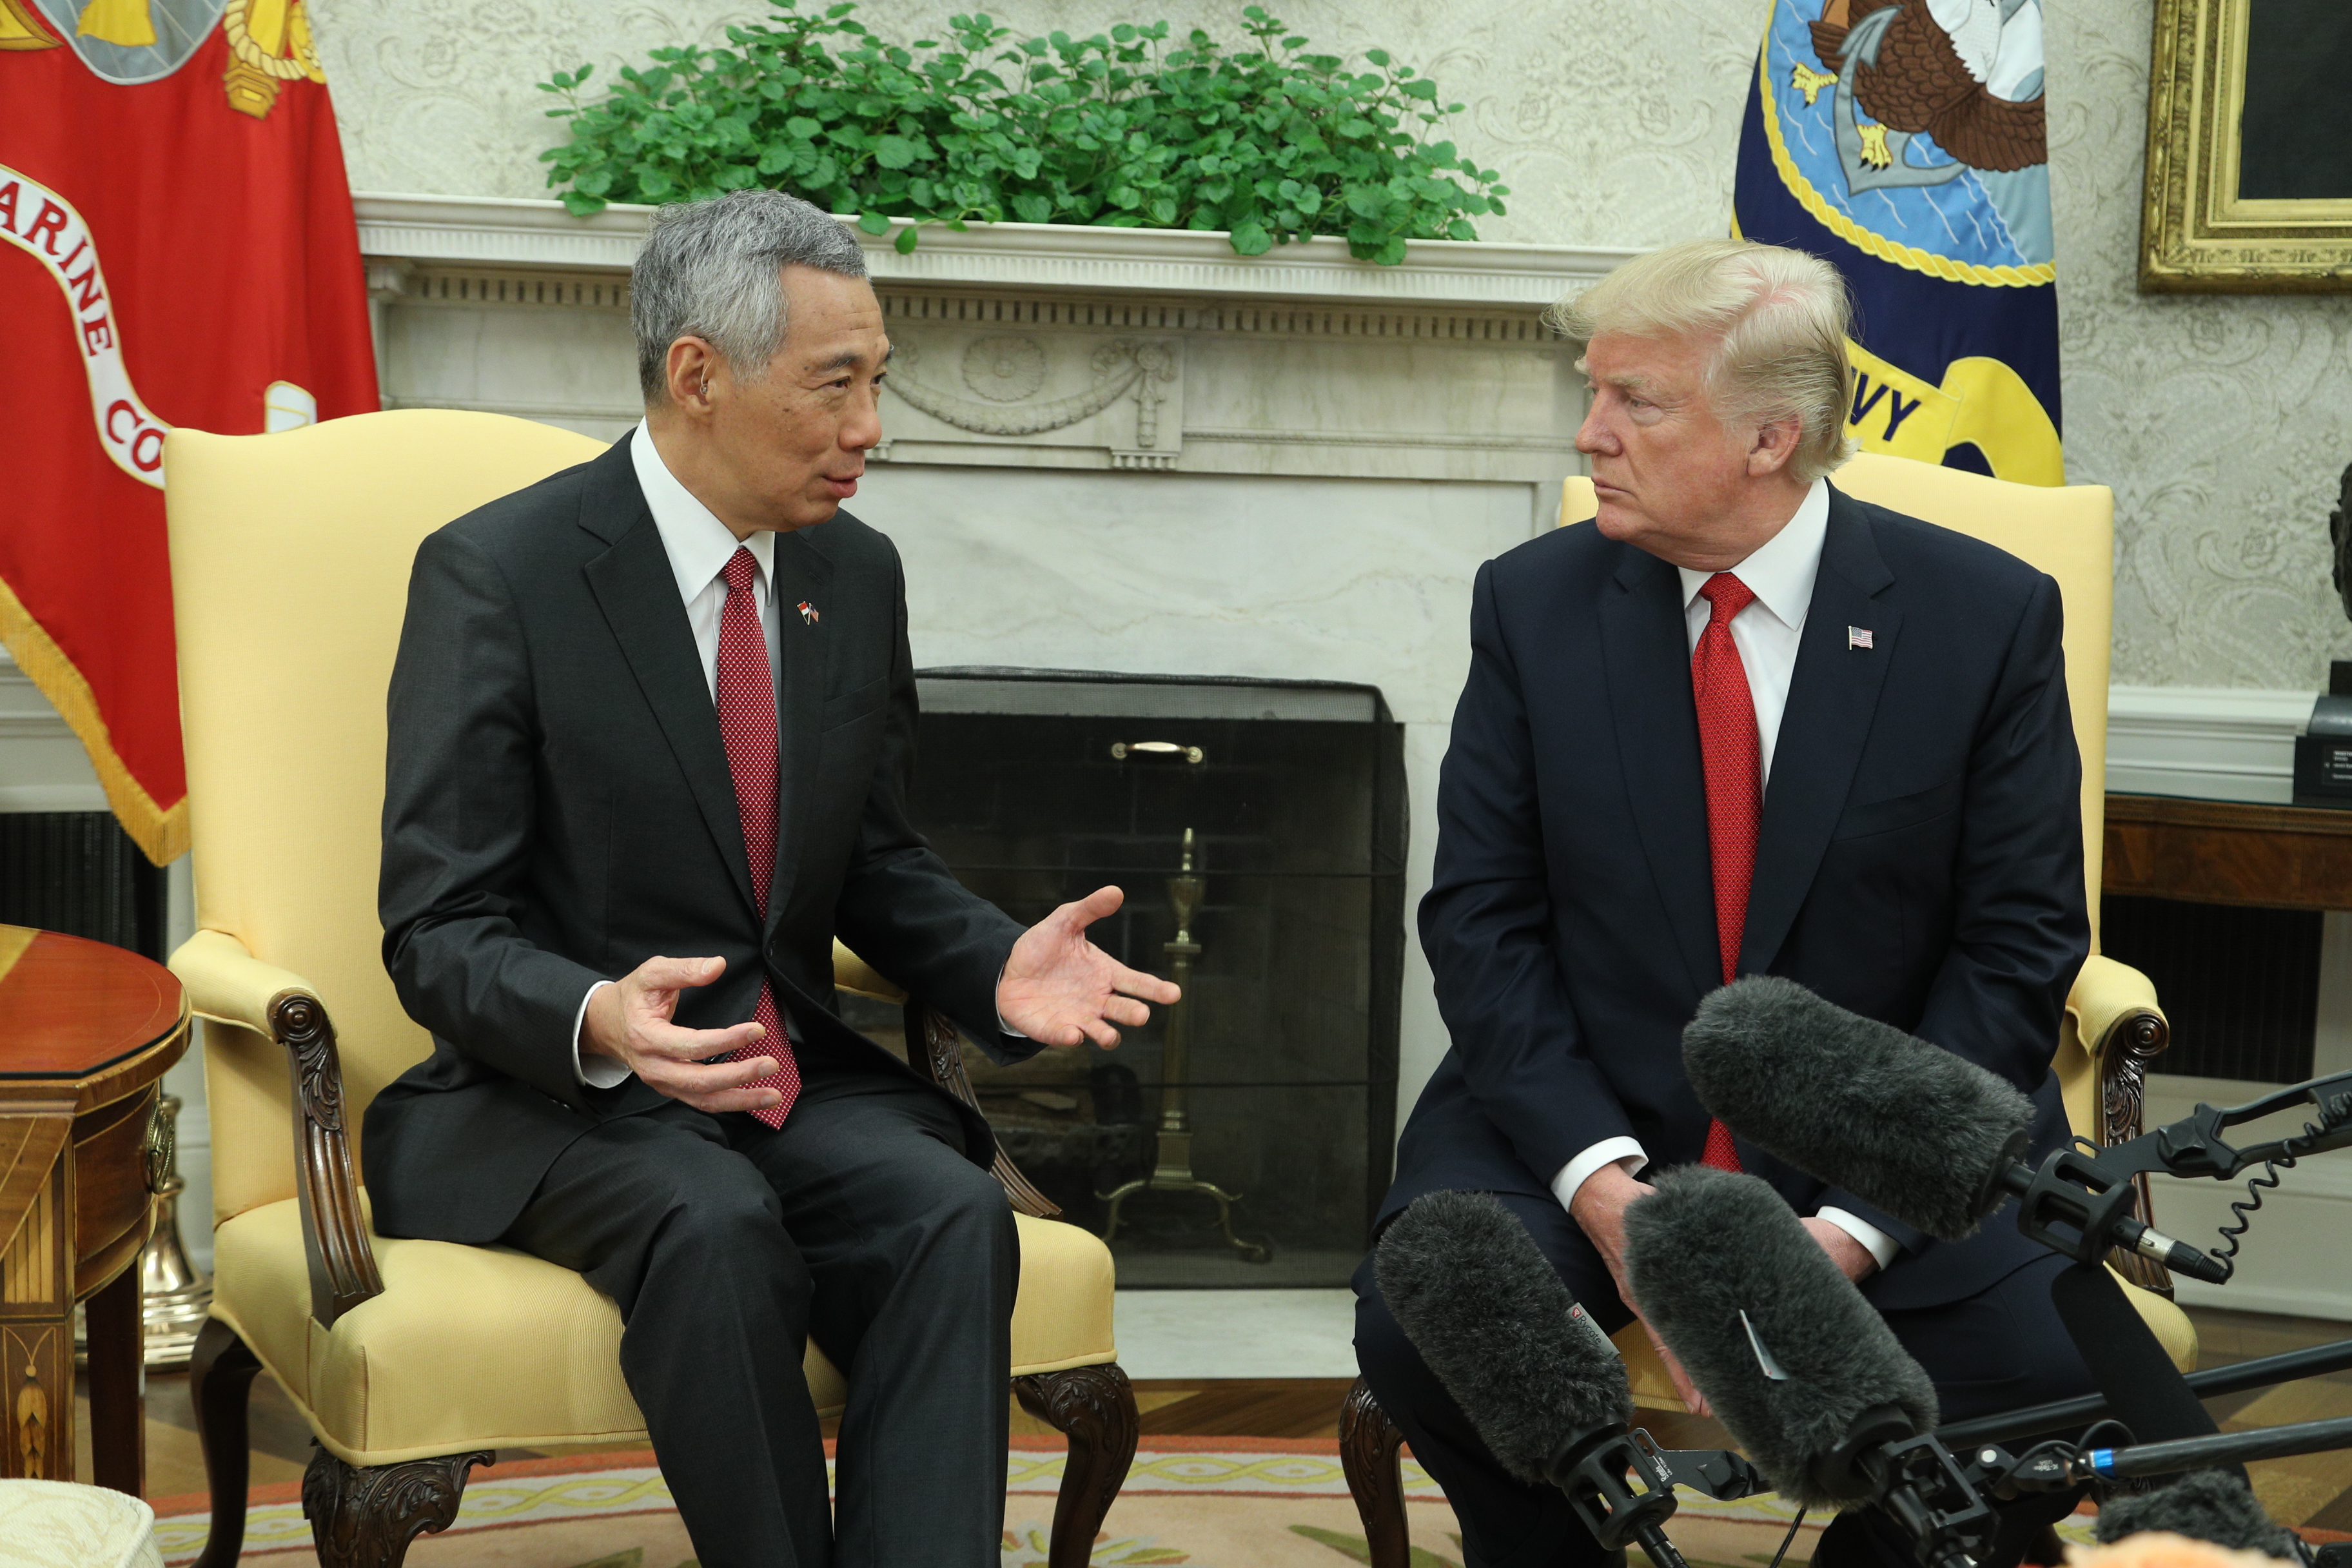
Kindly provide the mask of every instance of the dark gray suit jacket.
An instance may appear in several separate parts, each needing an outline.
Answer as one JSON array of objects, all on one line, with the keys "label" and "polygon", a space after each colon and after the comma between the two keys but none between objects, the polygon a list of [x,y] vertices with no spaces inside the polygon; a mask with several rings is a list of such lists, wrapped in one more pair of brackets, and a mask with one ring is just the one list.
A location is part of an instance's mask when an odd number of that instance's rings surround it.
[{"label": "dark gray suit jacket", "polygon": [[[679,1024],[717,1028],[751,1018],[762,964],[796,1030],[795,1049],[890,1074],[912,1070],[838,1021],[830,951],[835,935],[1009,1059],[1037,1047],[998,1033],[993,989],[1020,927],[962,887],[906,820],[917,714],[900,563],[889,540],[848,515],[775,540],[772,590],[780,605],[779,842],[766,921],[757,917],[733,789],[710,691],[662,542],[635,477],[626,437],[601,458],[493,502],[435,532],[419,548],[390,697],[380,909],[386,963],[406,1011],[434,1033],[435,1053],[380,1093],[365,1118],[362,1163],[381,1233],[481,1243],[503,1234],[561,1151],[599,1120],[652,1109],[661,1098],[635,1079],[611,1091],[583,1088],[573,1076],[572,1027],[585,992],[656,955],[724,957],[726,975],[681,997]],[[986,1123],[959,1101],[970,1158],[984,1166],[995,1150]]]}]

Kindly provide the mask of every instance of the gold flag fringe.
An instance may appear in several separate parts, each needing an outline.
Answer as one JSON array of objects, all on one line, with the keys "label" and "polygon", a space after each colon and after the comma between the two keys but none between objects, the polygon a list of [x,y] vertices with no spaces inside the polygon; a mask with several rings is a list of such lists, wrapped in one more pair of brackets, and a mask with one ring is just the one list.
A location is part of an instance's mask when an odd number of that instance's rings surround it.
[{"label": "gold flag fringe", "polygon": [[0,579],[0,637],[19,667],[58,710],[85,746],[117,820],[151,862],[162,867],[189,850],[188,809],[184,796],[166,807],[159,805],[117,755],[107,725],[87,680],[41,625],[30,614],[5,579]]}]

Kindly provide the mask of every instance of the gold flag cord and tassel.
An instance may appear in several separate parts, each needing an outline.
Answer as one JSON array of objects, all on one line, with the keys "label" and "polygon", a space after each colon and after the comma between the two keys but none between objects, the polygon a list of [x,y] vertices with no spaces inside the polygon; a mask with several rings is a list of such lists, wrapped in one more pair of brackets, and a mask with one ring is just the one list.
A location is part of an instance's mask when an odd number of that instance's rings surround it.
[{"label": "gold flag cord and tassel", "polygon": [[228,0],[221,23],[233,57],[222,81],[232,108],[258,119],[267,117],[284,82],[304,78],[320,83],[325,80],[313,44],[306,6],[301,0]]}]

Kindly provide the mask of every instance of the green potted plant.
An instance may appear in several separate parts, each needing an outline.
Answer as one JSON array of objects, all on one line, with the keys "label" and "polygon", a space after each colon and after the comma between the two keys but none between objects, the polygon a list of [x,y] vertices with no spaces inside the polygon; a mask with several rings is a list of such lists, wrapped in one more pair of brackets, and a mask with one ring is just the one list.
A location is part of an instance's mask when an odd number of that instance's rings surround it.
[{"label": "green potted plant", "polygon": [[1507,186],[1435,132],[1463,104],[1441,104],[1433,80],[1375,48],[1354,71],[1252,4],[1241,13],[1248,45],[1230,49],[1197,27],[1172,47],[1166,21],[1076,38],[1062,32],[1016,41],[987,14],[952,16],[945,38],[887,43],[856,19],[854,0],[803,14],[796,0],[773,0],[773,18],[728,29],[728,47],[655,49],[649,68],[625,67],[603,97],[588,97],[589,65],[538,85],[561,98],[569,140],[541,154],[569,209],[584,216],[612,203],[687,200],[756,185],[788,190],[880,234],[907,219],[897,247],[912,250],[922,223],[1014,222],[1223,231],[1244,257],[1320,234],[1344,237],[1355,257],[1385,265],[1402,262],[1409,239],[1475,240],[1474,216],[1503,213]]}]

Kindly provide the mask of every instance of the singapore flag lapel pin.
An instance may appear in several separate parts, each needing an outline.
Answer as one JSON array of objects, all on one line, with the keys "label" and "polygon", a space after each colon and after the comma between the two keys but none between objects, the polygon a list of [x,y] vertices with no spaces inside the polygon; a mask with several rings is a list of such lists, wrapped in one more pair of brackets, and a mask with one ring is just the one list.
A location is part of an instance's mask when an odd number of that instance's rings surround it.
[{"label": "singapore flag lapel pin", "polygon": [[1870,650],[1874,648],[1874,635],[1871,629],[1850,626],[1847,629],[1847,647],[1849,650]]},{"label": "singapore flag lapel pin", "polygon": [[[796,606],[804,623],[811,626],[819,624],[821,617],[820,613],[810,602],[801,601]],[[1866,640],[1867,634],[1864,634]]]}]

